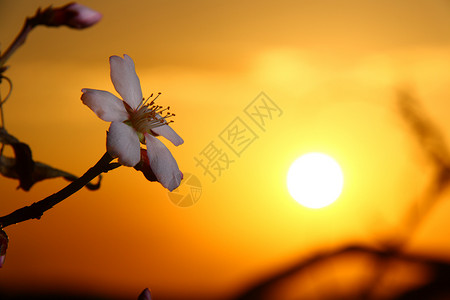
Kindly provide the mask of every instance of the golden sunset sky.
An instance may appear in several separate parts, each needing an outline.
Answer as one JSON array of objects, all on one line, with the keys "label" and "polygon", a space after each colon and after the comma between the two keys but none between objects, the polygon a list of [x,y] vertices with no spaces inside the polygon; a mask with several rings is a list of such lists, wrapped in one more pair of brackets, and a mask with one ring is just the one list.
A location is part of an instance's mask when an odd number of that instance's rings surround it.
[{"label": "golden sunset sky", "polygon": [[[189,1],[161,0],[117,1],[87,0],[81,3],[103,13],[103,21],[85,30],[37,27],[8,63],[10,67],[5,73],[14,83],[13,93],[4,107],[6,130],[31,146],[34,159],[80,176],[104,154],[108,124],[97,117],[80,100],[82,87],[115,92],[109,76],[108,56],[128,54],[133,58],[145,97],[160,91],[159,105],[169,106],[176,115],[172,126],[186,142],[177,148],[165,141],[183,172],[197,178],[201,185],[201,195],[196,204],[185,208],[175,205],[161,184],[149,182],[132,168],[122,167],[106,174],[98,191],[81,190],[45,214],[41,220],[32,220],[5,228],[10,240],[5,265],[0,271],[0,290],[41,292],[62,291],[96,294],[133,299],[147,286],[156,299],[230,299],[262,276],[303,256],[349,243],[372,243],[395,234],[407,209],[424,191],[431,173],[428,161],[396,109],[396,91],[406,88],[421,102],[426,112],[450,140],[450,1],[436,0],[361,1],[357,0],[283,0],[275,1],[199,0]],[[286,187],[286,174],[291,163],[302,154],[313,151],[327,153],[338,161],[344,172],[344,190],[338,201],[328,207],[317,210],[302,207],[291,198]],[[448,215],[449,201],[442,201],[415,236],[408,249],[441,254],[450,251]],[[26,16],[32,16],[38,7],[59,6],[68,2],[39,0],[0,1],[0,43],[3,51],[19,32]],[[56,192],[68,183],[62,179],[53,179],[37,184],[28,192],[16,189],[18,181],[0,177],[0,213],[4,215]],[[213,180],[196,162],[211,143],[227,154],[232,163]],[[233,122],[243,122],[258,137],[237,155],[220,138]],[[261,92],[279,109],[260,128],[245,112]]]}]

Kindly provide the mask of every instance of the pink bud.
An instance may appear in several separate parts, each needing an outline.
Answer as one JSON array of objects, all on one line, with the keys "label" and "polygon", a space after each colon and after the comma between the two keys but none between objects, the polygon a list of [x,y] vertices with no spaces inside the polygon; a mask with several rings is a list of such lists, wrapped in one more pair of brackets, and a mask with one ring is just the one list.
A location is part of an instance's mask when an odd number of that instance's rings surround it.
[{"label": "pink bud", "polygon": [[8,246],[8,237],[5,232],[1,229],[0,230],[0,267],[2,267],[4,263],[6,255],[6,250]]},{"label": "pink bud", "polygon": [[99,22],[102,17],[100,13],[90,8],[80,4],[73,2],[59,8],[50,8],[51,13],[49,19],[45,21],[45,25],[52,26],[58,26],[65,25],[72,28],[81,29],[91,26]]},{"label": "pink bud", "polygon": [[148,288],[144,289],[142,293],[139,295],[138,300],[151,300],[151,294]]}]

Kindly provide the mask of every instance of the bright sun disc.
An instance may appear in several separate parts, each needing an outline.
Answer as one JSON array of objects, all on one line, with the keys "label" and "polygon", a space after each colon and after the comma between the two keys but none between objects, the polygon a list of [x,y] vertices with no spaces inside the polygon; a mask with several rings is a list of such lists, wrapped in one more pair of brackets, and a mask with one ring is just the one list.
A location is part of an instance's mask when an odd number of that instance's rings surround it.
[{"label": "bright sun disc", "polygon": [[334,159],[327,155],[320,153],[308,153],[295,160],[290,167],[287,176],[287,185],[290,195],[299,203],[304,206],[311,208],[322,208],[332,203],[340,196],[343,186],[343,174],[339,165]]}]

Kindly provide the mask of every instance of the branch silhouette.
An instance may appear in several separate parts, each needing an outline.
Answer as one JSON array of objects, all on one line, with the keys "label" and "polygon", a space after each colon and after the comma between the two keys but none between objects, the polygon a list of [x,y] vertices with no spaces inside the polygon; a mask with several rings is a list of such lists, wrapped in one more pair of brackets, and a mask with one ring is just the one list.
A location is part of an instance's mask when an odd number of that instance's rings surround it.
[{"label": "branch silhouette", "polygon": [[31,219],[40,219],[43,214],[48,210],[82,188],[99,175],[121,166],[119,163],[110,163],[113,159],[107,151],[98,162],[79,178],[58,192],[49,196],[44,199],[34,203],[32,205],[21,208],[7,215],[0,218],[0,228],[4,228],[10,225],[25,221]]},{"label": "branch silhouette", "polygon": [[[47,164],[40,162],[33,161],[31,148],[27,144],[22,142],[7,132],[4,128],[0,128],[0,143],[4,145],[9,145],[14,149],[15,158],[5,156],[0,153],[0,174],[6,177],[19,180],[19,187],[28,192],[32,186],[36,183],[43,180],[59,177],[61,177],[69,181],[74,181],[78,179],[78,177],[70,173],[53,167]],[[99,175],[99,181],[95,184],[89,183],[85,186],[90,190],[96,190],[100,188],[101,179],[101,175]]]},{"label": "branch silhouette", "polygon": [[[450,182],[450,155],[442,134],[429,118],[425,117],[424,110],[416,99],[408,91],[404,90],[397,93],[397,102],[400,114],[410,128],[422,151],[430,161],[435,170],[431,181],[421,198],[420,211],[417,207],[417,203],[413,201],[410,207],[406,212],[403,220],[407,230],[402,236],[397,234],[388,238],[388,242],[384,242],[377,248],[360,245],[348,245],[329,251],[320,252],[299,260],[289,266],[270,275],[249,287],[236,297],[237,300],[263,299],[280,284],[296,275],[307,272],[308,268],[323,263],[330,263],[346,254],[355,255],[368,255],[374,263],[375,267],[366,269],[372,273],[371,280],[363,285],[360,291],[354,290],[352,295],[339,295],[337,290],[331,299],[377,299],[381,297],[377,292],[382,282],[392,266],[391,261],[402,261],[408,263],[417,263],[427,268],[431,275],[429,281],[410,288],[395,295],[395,299],[450,299],[450,263],[433,257],[405,253],[404,248],[416,231],[433,209]],[[393,295],[387,299],[393,299]]]}]

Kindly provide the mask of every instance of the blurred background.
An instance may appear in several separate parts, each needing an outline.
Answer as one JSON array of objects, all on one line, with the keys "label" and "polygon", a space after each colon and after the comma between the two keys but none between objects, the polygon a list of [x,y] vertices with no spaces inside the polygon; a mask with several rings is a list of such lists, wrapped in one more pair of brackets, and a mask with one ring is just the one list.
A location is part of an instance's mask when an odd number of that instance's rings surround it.
[{"label": "blurred background", "polygon": [[[289,277],[258,299],[333,299],[342,294],[342,300],[378,276],[376,253],[386,245],[405,236],[404,222],[412,206],[421,207],[436,177],[436,166],[398,109],[399,90],[421,103],[419,113],[426,115],[441,132],[443,141],[450,138],[450,76],[450,1],[437,0],[360,1],[356,0],[246,1],[167,0],[115,1],[87,0],[80,3],[103,13],[103,20],[87,30],[37,27],[10,60],[5,74],[14,82],[13,94],[4,106],[6,130],[31,147],[34,159],[80,176],[105,153],[105,132],[110,124],[99,119],[80,100],[82,87],[114,91],[109,75],[108,56],[127,54],[134,59],[144,96],[162,91],[159,102],[177,115],[172,126],[186,142],[178,148],[165,141],[183,172],[194,180],[177,193],[187,194],[191,185],[196,188],[195,204],[180,205],[160,184],[149,182],[132,168],[121,167],[105,175],[98,191],[81,190],[45,214],[41,220],[32,220],[5,228],[10,240],[5,264],[0,271],[0,296],[10,297],[69,294],[85,298],[135,299],[145,287],[150,287],[154,299],[234,299],[266,280],[319,253],[334,253],[350,244],[363,247],[346,251],[338,260],[308,269],[306,273]],[[432,197],[437,202],[401,248],[415,263],[396,262],[397,251],[387,266],[391,279],[378,297],[395,297],[397,292],[431,281],[432,273],[417,256],[447,265],[450,249],[447,193],[442,189]],[[342,167],[345,181],[342,195],[333,205],[317,210],[302,207],[291,198],[285,185],[289,166],[298,156],[311,151],[323,152],[335,158]],[[20,31],[26,16],[32,16],[38,7],[61,6],[65,1],[28,0],[0,1],[0,42],[3,51]],[[28,192],[16,189],[19,181],[0,177],[1,216],[46,197],[68,184],[61,178],[38,183]],[[237,118],[250,127],[256,138],[237,155],[221,140],[221,135]],[[213,144],[233,161],[213,177],[196,162]],[[261,94],[279,109],[260,127],[245,111]],[[1,86],[3,96],[7,91],[6,85]]]}]

